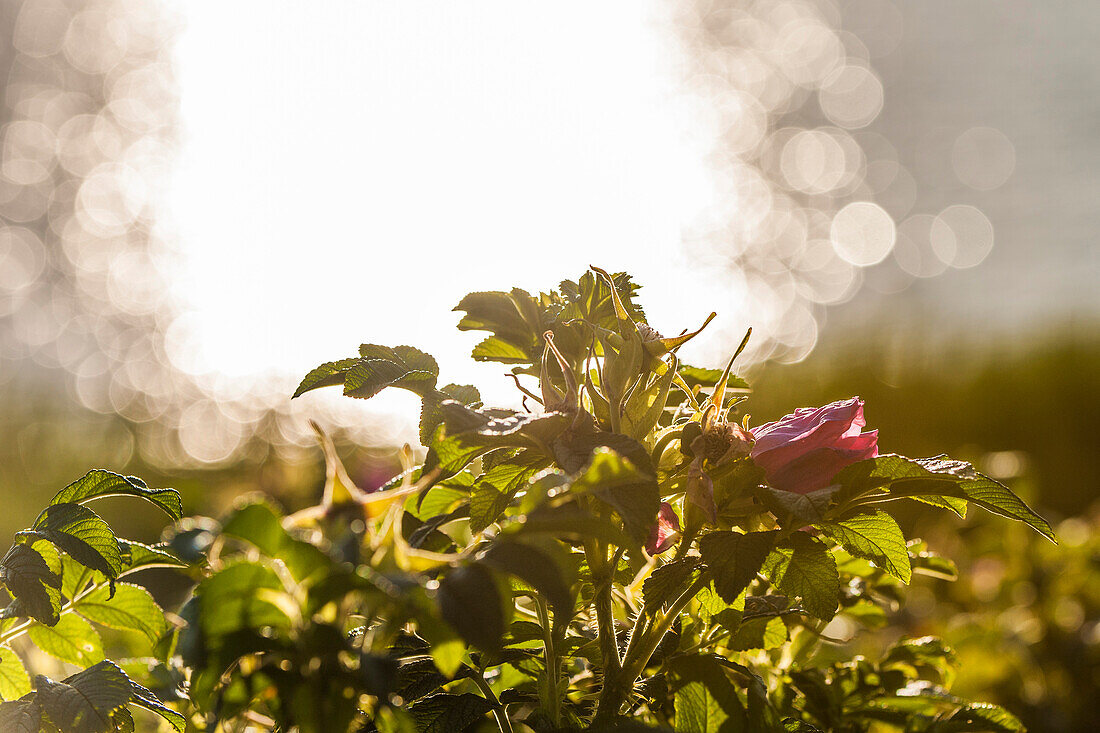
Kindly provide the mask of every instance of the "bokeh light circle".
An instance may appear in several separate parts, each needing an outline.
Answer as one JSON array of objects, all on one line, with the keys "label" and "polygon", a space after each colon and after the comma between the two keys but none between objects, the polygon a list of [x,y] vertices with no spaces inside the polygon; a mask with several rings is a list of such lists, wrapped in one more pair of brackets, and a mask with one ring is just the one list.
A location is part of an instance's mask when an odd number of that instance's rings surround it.
[{"label": "bokeh light circle", "polygon": [[894,221],[882,207],[872,202],[861,201],[850,203],[840,210],[833,219],[830,236],[835,251],[841,258],[855,266],[866,267],[882,261],[890,252],[896,240],[896,229]]},{"label": "bokeh light circle", "polygon": [[937,216],[930,229],[930,239],[932,248],[937,257],[945,263],[957,269],[966,269],[980,264],[989,254],[993,248],[994,234],[992,225],[988,218],[976,207],[968,205],[954,205],[946,208]]},{"label": "bokeh light circle", "polygon": [[954,172],[961,182],[970,187],[979,190],[993,190],[1003,185],[1013,173],[1016,163],[1015,147],[1009,138],[1001,131],[990,127],[972,127],[958,136],[954,143],[951,153],[951,161]]}]

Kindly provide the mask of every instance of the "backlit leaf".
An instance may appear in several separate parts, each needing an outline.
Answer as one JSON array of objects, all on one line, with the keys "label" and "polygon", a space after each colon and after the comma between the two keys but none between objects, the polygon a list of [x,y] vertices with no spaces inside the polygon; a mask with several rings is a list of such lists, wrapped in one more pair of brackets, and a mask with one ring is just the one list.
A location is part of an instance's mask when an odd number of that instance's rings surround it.
[{"label": "backlit leaf", "polygon": [[839,522],[818,524],[823,532],[845,548],[852,555],[869,560],[886,572],[905,583],[910,583],[912,572],[904,536],[896,521],[890,515],[876,510],[873,514],[860,514]]},{"label": "backlit leaf", "polygon": [[132,496],[144,499],[164,510],[172,519],[181,519],[183,510],[180,495],[176,490],[171,488],[151,489],[140,479],[134,476],[126,476],[97,468],[60,491],[51,500],[50,504],[81,503],[95,499],[113,496]]}]

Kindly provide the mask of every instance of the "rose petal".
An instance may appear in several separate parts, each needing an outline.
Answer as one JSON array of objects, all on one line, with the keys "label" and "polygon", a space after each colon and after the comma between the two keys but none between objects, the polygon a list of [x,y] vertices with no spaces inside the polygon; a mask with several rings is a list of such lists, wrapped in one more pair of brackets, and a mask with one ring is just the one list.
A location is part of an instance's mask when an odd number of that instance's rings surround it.
[{"label": "rose petal", "polygon": [[836,440],[859,432],[866,423],[863,413],[863,401],[856,397],[847,400],[835,402],[817,409],[802,408],[773,423],[766,424],[751,431],[755,441],[751,454],[756,462],[766,468],[769,464],[777,467],[808,451],[833,444]]},{"label": "rose petal", "polygon": [[679,519],[670,503],[662,502],[659,508],[657,520],[652,529],[646,545],[646,551],[651,555],[655,555],[665,551],[675,542],[675,537],[680,531]]}]

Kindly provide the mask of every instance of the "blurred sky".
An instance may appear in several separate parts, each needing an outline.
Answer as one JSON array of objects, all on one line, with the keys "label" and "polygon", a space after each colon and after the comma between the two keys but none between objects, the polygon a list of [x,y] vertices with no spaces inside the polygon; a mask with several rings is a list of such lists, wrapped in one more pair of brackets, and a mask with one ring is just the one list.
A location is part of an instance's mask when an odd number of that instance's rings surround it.
[{"label": "blurred sky", "polygon": [[[441,356],[446,372],[461,381],[480,373],[461,358],[471,338],[454,332],[448,310],[469,289],[545,288],[593,263],[637,273],[658,326],[678,331],[714,308],[725,311],[725,336],[744,327],[745,314],[728,311],[741,281],[713,270],[713,260],[686,256],[680,240],[717,196],[707,121],[683,93],[684,57],[672,18],[655,3],[533,4],[502,2],[433,5],[430,12],[411,12],[406,5],[345,1],[303,8],[291,2],[182,3],[185,25],[175,53],[181,93],[183,141],[170,201],[186,266],[172,285],[193,311],[179,326],[192,334],[174,353],[184,369],[243,375],[273,367],[297,372],[352,351],[357,341],[412,341]],[[866,272],[868,286],[843,310],[862,318],[883,308],[990,325],[1017,327],[1037,315],[1095,314],[1096,232],[1094,108],[1100,87],[1089,39],[1098,15],[1086,2],[1035,6],[1026,2],[906,3],[860,0],[819,7],[857,35],[887,90],[876,129],[894,147],[914,191],[902,214],[919,213],[905,233],[928,231],[935,215],[952,205],[978,206],[976,221],[962,209],[962,229],[977,234],[980,266],[913,282],[892,260]]]},{"label": "blurred sky", "polygon": [[703,318],[712,306],[685,286],[687,268],[680,257],[680,232],[706,204],[710,189],[702,142],[691,135],[690,113],[677,95],[672,36],[654,23],[653,9],[636,2],[544,6],[509,2],[433,5],[431,12],[411,12],[408,5],[346,1],[312,5],[264,2],[183,3],[186,25],[176,50],[181,92],[183,144],[171,201],[187,271],[173,283],[181,299],[195,310],[185,324],[195,329],[197,349],[181,349],[182,366],[193,371],[215,370],[241,375],[272,367],[303,373],[321,361],[353,353],[359,342],[413,343],[441,358],[447,379],[470,380],[479,372],[465,360],[472,337],[455,332],[452,308],[467,291],[523,286],[534,291],[580,275],[590,263],[633,272],[644,284],[654,314],[676,330]]}]

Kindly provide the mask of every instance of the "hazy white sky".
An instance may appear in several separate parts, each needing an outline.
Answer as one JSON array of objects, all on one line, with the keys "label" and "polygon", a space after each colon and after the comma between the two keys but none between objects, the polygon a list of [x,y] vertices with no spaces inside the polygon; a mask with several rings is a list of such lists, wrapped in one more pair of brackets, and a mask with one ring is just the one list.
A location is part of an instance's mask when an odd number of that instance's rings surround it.
[{"label": "hazy white sky", "polygon": [[562,277],[577,277],[589,263],[635,272],[645,286],[650,317],[661,330],[679,331],[718,306],[686,281],[679,238],[712,196],[703,154],[712,141],[693,136],[692,112],[678,92],[677,43],[657,22],[657,2],[557,3],[478,2],[409,4],[346,1],[311,4],[252,0],[232,3],[194,0],[180,4],[187,26],[176,48],[182,95],[182,150],[169,201],[188,270],[177,280],[181,298],[194,310],[183,322],[196,340],[182,355],[187,369],[243,375],[272,369],[300,373],[326,360],[353,354],[359,342],[412,343],[439,356],[446,380],[477,381],[501,367],[470,368],[465,357],[477,337],[455,331],[452,307],[470,289],[551,288]]}]

